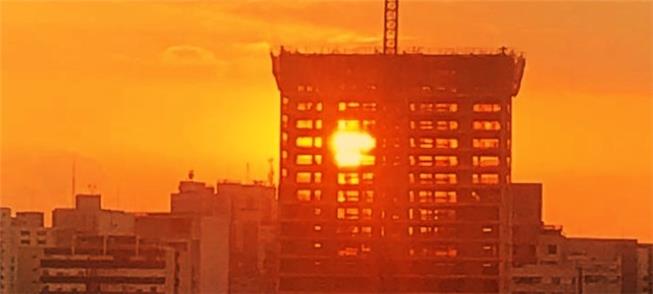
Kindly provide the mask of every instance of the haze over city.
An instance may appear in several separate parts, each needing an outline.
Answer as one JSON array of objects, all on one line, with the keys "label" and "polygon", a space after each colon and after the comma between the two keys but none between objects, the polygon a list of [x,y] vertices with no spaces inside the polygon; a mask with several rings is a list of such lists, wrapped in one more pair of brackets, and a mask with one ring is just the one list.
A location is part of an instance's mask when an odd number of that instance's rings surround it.
[{"label": "haze over city", "polygon": [[[196,178],[211,184],[220,179],[267,179],[269,157],[279,160],[279,94],[271,72],[270,53],[281,45],[317,50],[339,48],[374,47],[381,43],[382,6],[375,2],[309,1],[222,2],[218,3],[123,1],[40,2],[3,1],[1,10],[2,42],[2,104],[0,204],[18,210],[50,211],[53,207],[72,206],[71,177],[72,162],[76,162],[77,191],[95,190],[102,193],[105,207],[136,211],[162,211],[168,209],[168,197],[190,168],[195,170]],[[403,2],[400,30],[401,48],[495,48],[506,46],[525,52],[527,63],[520,94],[514,98],[512,181],[541,181],[544,186],[544,221],[563,225],[568,234],[579,236],[628,237],[653,242],[653,161],[651,3],[571,2]]]}]

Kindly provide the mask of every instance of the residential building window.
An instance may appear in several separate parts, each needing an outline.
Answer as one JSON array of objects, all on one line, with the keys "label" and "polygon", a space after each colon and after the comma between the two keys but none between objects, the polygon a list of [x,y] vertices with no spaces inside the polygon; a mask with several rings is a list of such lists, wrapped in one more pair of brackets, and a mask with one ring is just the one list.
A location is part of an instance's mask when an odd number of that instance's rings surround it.
[{"label": "residential building window", "polygon": [[499,121],[486,121],[482,120],[484,121],[475,121],[473,122],[473,126],[474,130],[499,130],[501,129],[501,125]]},{"label": "residential building window", "polygon": [[550,255],[556,255],[558,250],[557,245],[553,244],[549,244],[547,247],[547,253]]},{"label": "residential building window", "polygon": [[498,112],[502,109],[501,108],[500,104],[494,103],[481,103],[477,104],[473,104],[473,111],[476,112]]}]

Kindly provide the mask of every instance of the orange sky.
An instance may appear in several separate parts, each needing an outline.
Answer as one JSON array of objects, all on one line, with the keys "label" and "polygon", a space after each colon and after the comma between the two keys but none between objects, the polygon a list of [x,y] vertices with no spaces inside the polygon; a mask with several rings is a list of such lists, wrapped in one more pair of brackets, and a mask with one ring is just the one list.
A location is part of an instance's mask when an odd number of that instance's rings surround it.
[{"label": "orange sky", "polygon": [[[0,204],[19,210],[44,210],[71,205],[70,176],[72,158],[77,158],[78,191],[86,191],[89,184],[96,185],[106,207],[133,210],[166,210],[169,195],[191,167],[199,179],[212,182],[219,178],[244,179],[246,162],[250,161],[252,178],[266,178],[268,157],[277,157],[278,127],[278,95],[270,68],[269,49],[284,44],[299,48],[368,47],[381,44],[382,0],[376,1],[298,1],[221,1],[217,4],[203,2],[93,1],[1,1],[2,98]],[[641,238],[653,242],[653,194],[652,3],[582,2],[401,2],[400,47],[456,48],[465,47],[497,48],[504,45],[526,51],[527,65],[522,91],[514,101],[513,181],[541,181],[545,185],[544,215],[547,222],[564,225],[568,235]]]}]

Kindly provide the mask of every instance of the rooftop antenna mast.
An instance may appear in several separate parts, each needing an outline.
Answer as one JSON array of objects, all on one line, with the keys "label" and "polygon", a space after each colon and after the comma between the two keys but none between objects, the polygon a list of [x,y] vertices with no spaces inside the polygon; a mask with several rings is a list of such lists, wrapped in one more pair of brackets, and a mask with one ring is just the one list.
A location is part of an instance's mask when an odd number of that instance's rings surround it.
[{"label": "rooftop antenna mast", "polygon": [[392,55],[397,54],[398,48],[398,35],[399,9],[399,5],[398,0],[385,0],[384,15],[384,32],[383,49],[383,53],[387,55]]}]

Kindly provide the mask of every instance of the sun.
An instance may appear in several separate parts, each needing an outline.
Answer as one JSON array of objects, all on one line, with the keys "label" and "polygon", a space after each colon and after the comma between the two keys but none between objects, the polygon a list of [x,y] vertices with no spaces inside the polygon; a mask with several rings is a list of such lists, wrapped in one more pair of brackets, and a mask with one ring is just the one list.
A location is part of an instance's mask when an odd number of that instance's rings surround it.
[{"label": "sun", "polygon": [[338,122],[338,128],[333,134],[330,140],[330,146],[333,152],[336,165],[340,167],[358,167],[362,165],[370,165],[374,164],[374,156],[368,153],[376,146],[376,139],[368,133],[360,129],[359,125],[350,121],[342,121],[342,120]]}]

